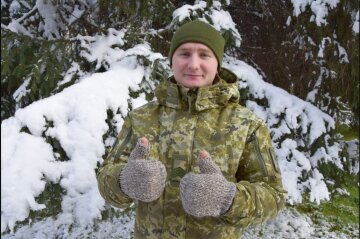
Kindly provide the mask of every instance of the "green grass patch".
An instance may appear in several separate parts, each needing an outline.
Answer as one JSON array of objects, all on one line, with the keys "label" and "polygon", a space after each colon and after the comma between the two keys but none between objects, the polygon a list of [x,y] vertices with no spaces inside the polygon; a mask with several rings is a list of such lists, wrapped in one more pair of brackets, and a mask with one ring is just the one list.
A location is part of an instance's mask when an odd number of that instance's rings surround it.
[{"label": "green grass patch", "polygon": [[332,193],[330,201],[322,202],[319,206],[315,203],[309,201],[309,196],[305,195],[303,203],[296,206],[296,209],[301,213],[303,213],[310,217],[315,225],[321,226],[322,225],[327,225],[330,231],[341,232],[350,236],[351,238],[359,235],[359,190],[358,181],[354,183],[355,179],[353,182],[345,185],[341,188],[346,190],[351,195],[342,195],[337,192]]},{"label": "green grass patch", "polygon": [[337,123],[335,128],[337,133],[339,133],[343,135],[343,140],[345,141],[349,141],[355,139],[359,139],[359,127],[357,126],[350,126],[345,124],[341,124]]},{"label": "green grass patch", "polygon": [[329,202],[325,202],[320,205],[320,209],[322,213],[326,216],[328,216],[341,223],[350,224],[350,223],[359,224],[359,187],[353,185],[343,187],[350,193],[350,196],[342,195],[338,193],[334,193],[330,201]]}]

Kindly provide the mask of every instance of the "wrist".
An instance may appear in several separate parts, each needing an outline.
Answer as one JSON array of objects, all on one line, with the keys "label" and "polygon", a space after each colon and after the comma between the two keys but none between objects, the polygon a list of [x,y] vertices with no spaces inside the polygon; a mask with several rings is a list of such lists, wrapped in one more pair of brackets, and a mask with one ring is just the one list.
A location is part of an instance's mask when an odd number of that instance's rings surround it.
[{"label": "wrist", "polygon": [[236,193],[236,184],[229,182],[228,192],[226,193],[225,194],[223,202],[221,206],[220,216],[221,215],[227,214],[225,213],[228,212],[231,207],[234,198]]}]

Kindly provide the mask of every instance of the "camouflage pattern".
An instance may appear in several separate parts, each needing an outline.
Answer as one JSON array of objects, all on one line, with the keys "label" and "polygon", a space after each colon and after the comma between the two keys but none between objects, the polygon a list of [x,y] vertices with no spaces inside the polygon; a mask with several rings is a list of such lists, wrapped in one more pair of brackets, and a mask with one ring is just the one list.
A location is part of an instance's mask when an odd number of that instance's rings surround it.
[{"label": "camouflage pattern", "polygon": [[[264,122],[249,110],[239,104],[239,94],[236,76],[230,71],[223,69],[216,84],[202,88],[189,90],[175,84],[172,78],[158,86],[156,90],[157,101],[151,102],[129,113],[125,120],[123,127],[111,152],[98,172],[98,184],[100,193],[108,203],[116,207],[127,208],[133,201],[120,191],[117,181],[120,172],[126,163],[131,152],[140,137],[146,137],[151,145],[149,155],[150,159],[161,161],[166,166],[167,176],[165,190],[159,199],[149,203],[137,202],[137,211],[134,234],[136,238],[216,238],[239,239],[244,228],[251,224],[263,222],[268,219],[275,217],[284,204],[286,193],[283,189],[280,173],[272,147],[269,131]],[[196,218],[185,213],[180,200],[179,187],[180,179],[188,172],[199,172],[197,157],[202,150],[209,152],[213,160],[219,167],[226,180],[235,183],[237,190],[232,204],[227,212],[219,217],[212,217]]]}]

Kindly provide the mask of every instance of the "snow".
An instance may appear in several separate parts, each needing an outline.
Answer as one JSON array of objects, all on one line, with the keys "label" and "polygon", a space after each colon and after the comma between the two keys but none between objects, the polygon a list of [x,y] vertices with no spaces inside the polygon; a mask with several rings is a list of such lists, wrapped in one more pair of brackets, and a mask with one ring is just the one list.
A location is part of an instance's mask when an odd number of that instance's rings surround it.
[{"label": "snow", "polygon": [[[31,27],[27,28],[23,27],[23,25],[27,25],[27,19],[34,20],[33,13],[38,12],[41,17],[40,22],[38,26],[43,38],[49,39],[51,40],[60,38],[60,32],[73,22],[83,16],[81,15],[85,12],[85,8],[90,8],[98,4],[96,0],[79,1],[73,5],[75,5],[74,9],[69,9],[69,5],[65,2],[63,2],[61,7],[57,6],[54,2],[50,1],[36,0],[31,3],[32,9],[28,1],[18,1],[14,0],[16,1],[11,1],[9,8],[9,13],[12,19],[11,23],[7,26],[3,25],[1,26],[12,31],[21,33],[25,35],[34,37],[39,35],[32,33]],[[18,11],[20,4],[19,2],[29,10],[28,12],[21,17],[16,19],[12,16],[19,12]],[[1,1],[2,7],[9,3]],[[70,10],[70,14],[66,12]]]},{"label": "snow", "polygon": [[49,39],[54,39],[59,38],[59,31],[57,30],[59,26],[59,21],[55,18],[56,16],[56,10],[57,12],[56,6],[55,6],[49,2],[45,1],[37,1],[35,6],[39,12],[40,14],[44,19],[40,24],[40,30],[44,31],[44,36],[48,38]]},{"label": "snow", "polygon": [[180,22],[187,18],[190,18],[192,12],[196,12],[197,9],[203,9],[206,7],[206,3],[205,1],[201,1],[196,4],[192,5],[187,4],[177,9],[173,12],[173,19],[179,18],[178,19],[179,23]]},{"label": "snow", "polygon": [[323,38],[320,45],[319,46],[318,57],[320,58],[324,58],[324,52],[326,45],[327,44],[331,44],[332,42],[333,41],[334,44],[338,46],[338,52],[334,51],[334,55],[338,55],[340,59],[339,63],[349,63],[348,56],[348,55],[344,47],[341,46],[340,43],[335,40],[330,40],[332,39],[330,37],[326,37],[324,38]]},{"label": "snow", "polygon": [[[14,1],[10,4],[9,11],[9,12],[14,13],[18,12],[20,9],[20,3],[18,1]],[[4,4],[3,1],[1,1],[2,5]]]},{"label": "snow", "polygon": [[[39,210],[46,206],[36,204],[35,199],[44,189],[45,181],[49,180],[55,183],[59,183],[68,192],[64,196],[62,205],[63,215],[74,215],[75,219],[82,224],[89,224],[94,218],[98,218],[104,205],[104,201],[98,192],[95,170],[97,163],[102,161],[101,157],[104,153],[104,145],[102,139],[108,128],[105,122],[107,109],[112,109],[115,113],[119,107],[121,115],[126,115],[128,108],[129,88],[136,90],[143,77],[144,71],[141,67],[130,70],[118,67],[118,69],[99,74],[94,74],[82,82],[66,89],[60,93],[48,98],[34,103],[25,108],[18,110],[13,118],[3,121],[1,128],[1,162],[2,192],[1,196],[2,202],[2,213],[1,217],[2,231],[7,227],[13,228],[15,222],[24,220],[28,215],[30,209]],[[42,138],[42,134],[58,139],[70,160],[62,162],[55,160],[52,147]],[[52,121],[54,126],[46,129],[45,117],[48,121]],[[19,131],[24,125],[28,128],[31,134]],[[145,103],[144,99],[133,100]],[[73,221],[72,216],[67,220]]]},{"label": "snow", "polygon": [[[118,133],[123,123],[123,117],[128,113],[129,107],[136,108],[146,103],[144,92],[136,100],[129,97],[129,92],[139,90],[144,79],[148,81],[151,90],[156,84],[149,81],[150,69],[155,61],[159,61],[165,69],[169,69],[167,58],[158,53],[152,51],[149,44],[145,42],[128,49],[124,49],[126,29],[109,29],[107,34],[101,34],[94,36],[77,36],[83,50],[81,55],[91,62],[96,63],[96,70],[105,65],[107,72],[91,74],[82,72],[78,64],[74,62],[58,86],[69,82],[76,73],[80,78],[75,84],[52,96],[38,101],[22,109],[17,110],[15,116],[3,121],[1,125],[1,232],[9,230],[14,233],[2,235],[2,238],[54,238],[54,234],[61,238],[81,238],[85,237],[98,238],[129,238],[133,229],[134,221],[134,213],[117,218],[101,220],[101,213],[107,206],[98,192],[95,171],[105,152],[105,147],[113,144],[114,140],[111,136],[103,140],[103,135],[108,131],[107,118],[107,110],[111,110],[115,115],[111,121]],[[341,147],[337,144],[329,144],[328,131],[334,128],[334,120],[309,102],[300,99],[277,87],[266,82],[258,71],[244,61],[225,55],[224,66],[230,69],[241,79],[239,88],[248,88],[252,98],[247,101],[247,107],[265,121],[269,126],[282,175],[284,187],[288,192],[288,202],[292,205],[302,202],[304,191],[310,192],[310,200],[317,203],[331,198],[322,174],[317,169],[319,162],[333,162],[340,170],[343,166],[338,154]],[[311,238],[319,234],[318,229],[308,218],[290,209],[283,210],[277,218],[257,227],[252,227],[245,231],[243,238],[254,238],[254,235],[266,235],[260,238]],[[173,20],[169,27],[175,27],[178,22],[196,15],[199,9],[204,15],[199,18],[204,21],[211,19],[213,26],[220,31],[230,30],[235,37],[235,46],[240,47],[241,37],[228,12],[223,9],[219,1],[213,1],[213,8],[206,8],[206,1],[196,1],[194,5],[186,5],[174,11]],[[48,206],[40,203],[35,199],[45,190],[45,185],[50,182],[59,185],[65,190],[62,196],[61,213],[54,218],[48,218],[14,229],[16,224],[29,217],[30,211],[42,210]],[[328,8],[335,8],[339,1],[321,0],[292,0],[295,17],[305,10],[306,6],[310,6],[318,25],[325,24]],[[51,14],[56,10],[37,0],[39,11],[45,11],[48,20],[43,27],[49,39],[58,35],[52,29],[55,20]],[[46,139],[57,139],[69,159],[60,162],[59,155]],[[303,150],[304,146],[312,146],[319,138],[323,138],[326,144],[312,153]],[[13,21],[6,28],[28,35],[32,35],[17,22]],[[27,81],[13,95],[17,101],[25,94]],[[338,42],[333,43],[338,44],[339,58],[346,62],[347,54]],[[349,143],[349,153],[356,154],[358,147],[358,141]],[[319,49],[320,58],[327,42],[332,40],[324,38]],[[355,161],[351,164],[353,173],[359,172],[359,162]],[[317,93],[316,87],[308,96],[307,100],[312,101]],[[150,60],[150,66],[144,67],[141,62],[142,57]],[[331,232],[327,238],[346,238]],[[255,100],[265,99],[268,105],[259,105]],[[74,8],[74,16],[81,14],[82,9]],[[303,172],[310,174],[309,178],[303,179]],[[357,11],[355,26],[359,19]],[[286,22],[291,23],[290,16]]]},{"label": "snow", "polygon": [[325,19],[328,14],[329,9],[331,9],[335,8],[340,1],[338,0],[291,0],[294,9],[293,12],[294,16],[298,16],[303,12],[304,12],[307,6],[310,6],[311,10],[313,14],[310,19],[310,21],[315,21],[318,26],[321,26],[322,24],[326,25],[327,23],[326,19]]},{"label": "snow", "polygon": [[[259,73],[254,68],[242,61],[228,57],[224,65],[226,67],[232,70],[242,81],[239,86],[243,88],[243,82],[245,86],[247,86],[255,98],[260,99],[266,98],[269,102],[269,108],[263,109],[254,102],[249,101],[247,106],[265,121],[271,122],[283,112],[286,112],[286,123],[289,128],[295,129],[300,127],[304,130],[307,128],[302,126],[310,125],[311,128],[309,138],[310,144],[314,142],[317,138],[331,128],[335,127],[333,119],[328,115],[322,112],[316,107],[310,103],[303,101],[297,97],[292,95],[280,88],[274,86],[264,81]],[[298,122],[298,117],[301,117],[302,121]],[[272,124],[269,125],[271,128]]]},{"label": "snow", "polygon": [[343,63],[349,63],[348,56],[346,51],[344,47],[343,47],[338,43],[337,42],[338,47],[340,62]]},{"label": "snow", "polygon": [[353,32],[356,34],[360,33],[359,32],[359,11],[357,11],[354,23],[352,27]]},{"label": "snow", "polygon": [[341,195],[350,196],[350,194],[346,189],[336,188],[335,191]]},{"label": "snow", "polygon": [[330,194],[323,179],[324,179],[323,175],[316,169],[314,169],[312,173],[313,175],[313,177],[309,179],[309,186],[311,190],[310,193],[310,199],[311,201],[315,201],[318,204],[320,204],[320,198],[323,199],[330,200]]},{"label": "snow", "polygon": [[126,30],[117,30],[109,28],[107,35],[100,35],[92,37],[90,36],[78,36],[77,39],[80,39],[81,45],[86,51],[82,51],[82,56],[86,58],[90,61],[97,61],[96,68],[99,68],[103,62],[109,59],[113,61],[117,61],[117,60],[122,58],[124,54],[124,50],[117,48],[113,48],[110,46],[116,45],[120,47],[124,45],[124,40],[123,40]]},{"label": "snow", "polygon": [[[24,133],[18,133],[20,126],[14,119],[4,123],[9,125],[2,128],[1,157],[1,182],[2,198],[2,205],[8,205],[2,208],[1,222],[2,230],[8,223],[9,227],[13,227],[16,221],[21,221],[25,219],[29,213],[30,209],[35,211],[45,208],[45,205],[38,204],[34,199],[44,190],[45,182],[40,179],[44,176],[48,177],[50,181],[55,181],[60,177],[58,165],[53,156],[51,146],[46,143],[43,138],[34,136]],[[3,137],[4,134],[8,137]]]},{"label": "snow", "polygon": [[21,24],[20,25],[18,21],[14,21],[12,22],[8,25],[6,26],[2,24],[1,27],[2,27],[11,31],[21,33],[19,34],[23,34],[27,36],[32,36],[31,33],[29,33]]},{"label": "snow", "polygon": [[[177,9],[173,13],[173,18],[174,20],[171,25],[174,25],[174,22],[181,22],[186,19],[193,17],[198,17],[198,19],[206,22],[210,22],[206,19],[211,19],[210,24],[212,24],[214,28],[221,32],[226,31],[231,31],[235,39],[235,46],[240,48],[241,41],[241,37],[237,29],[235,24],[232,19],[230,13],[222,9],[222,4],[218,1],[213,1],[213,6],[209,9],[207,5],[206,1],[200,1],[198,0],[192,5],[187,4]],[[204,15],[198,16],[198,12],[200,12]]]},{"label": "snow", "polygon": [[[135,220],[133,211],[123,216],[118,218],[117,217],[105,220],[99,221],[95,227],[83,227],[78,225],[74,225],[70,233],[69,228],[60,224],[58,220],[48,218],[38,222],[23,226],[14,234],[8,234],[1,237],[5,239],[36,238],[39,239],[62,238],[70,239],[85,238],[106,238],[110,239],[114,238],[132,238],[133,229]],[[330,230],[330,225],[325,224],[320,226],[316,224],[308,217],[291,208],[289,208],[280,212],[277,217],[263,224],[255,226],[251,226],[243,232],[242,239],[252,239],[257,238],[270,239],[289,238],[293,239],[316,238],[339,239],[348,239],[349,237],[341,233],[337,233]]]},{"label": "snow", "polygon": [[[312,144],[330,129],[335,127],[333,119],[328,115],[320,111],[317,107],[294,96],[282,89],[265,82],[255,68],[237,59],[227,56],[225,60],[224,66],[232,70],[241,79],[240,88],[248,87],[253,97],[257,99],[267,99],[268,103],[268,107],[258,105],[255,101],[247,100],[247,107],[265,121],[267,122],[271,132],[282,175],[284,187],[288,192],[288,202],[291,204],[302,203],[302,193],[309,189],[311,194],[310,200],[318,203],[322,200],[329,200],[329,193],[326,185],[323,180],[322,174],[316,170],[319,161],[334,162],[339,168],[343,168],[338,156],[340,148],[337,144],[330,145],[315,153],[312,157],[308,152],[298,149],[304,146],[304,142],[300,138],[296,141],[291,139],[285,139],[280,145],[277,140],[285,135],[290,135],[300,129],[308,145]],[[303,172],[312,172],[310,177],[301,183],[297,183],[302,177]],[[280,117],[282,114],[286,114],[284,118]],[[329,136],[324,138],[329,141]]]},{"label": "snow", "polygon": [[22,227],[14,234],[8,234],[1,237],[11,239],[20,238],[34,238],[38,239],[61,238],[67,239],[88,238],[131,238],[131,233],[133,232],[134,224],[134,212],[126,214],[119,218],[115,218],[110,220],[103,220],[98,223],[95,228],[77,225],[73,226],[73,229],[69,233],[69,225],[64,225],[61,221],[51,218],[47,218],[39,222],[33,223],[30,225],[26,225]]},{"label": "snow", "polygon": [[79,7],[80,6],[76,5],[73,11],[70,15],[68,19],[67,20],[67,21],[69,25],[71,24],[79,18],[83,14],[85,10],[83,9],[79,9]]},{"label": "snow", "polygon": [[28,92],[30,91],[25,88],[28,86],[28,85],[30,81],[30,78],[27,78],[15,92],[14,91],[13,97],[16,102],[18,102],[22,97],[26,95],[27,91]]},{"label": "snow", "polygon": [[348,153],[352,159],[349,163],[349,164],[350,170],[349,168],[350,173],[357,174],[359,173],[359,160],[356,159],[358,159],[359,151],[359,140],[355,139],[357,140],[352,140],[347,142],[348,148]]},{"label": "snow", "polygon": [[57,85],[58,87],[67,83],[71,81],[74,75],[78,74],[79,75],[84,75],[84,74],[81,70],[79,64],[75,62],[73,62],[70,68],[64,73],[64,77]]},{"label": "snow", "polygon": [[287,27],[288,26],[289,26],[291,22],[291,17],[289,15],[286,22]]}]

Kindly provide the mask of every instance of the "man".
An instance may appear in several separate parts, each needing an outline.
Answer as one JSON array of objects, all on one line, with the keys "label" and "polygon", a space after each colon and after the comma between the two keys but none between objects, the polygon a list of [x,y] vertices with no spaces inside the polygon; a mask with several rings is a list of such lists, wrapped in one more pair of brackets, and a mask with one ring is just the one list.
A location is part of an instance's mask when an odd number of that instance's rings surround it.
[{"label": "man", "polygon": [[187,23],[177,30],[172,39],[169,56],[174,75],[158,86],[155,93],[157,100],[134,110],[128,114],[113,149],[99,170],[98,177],[99,191],[106,201],[115,207],[126,208],[133,202],[137,202],[137,211],[134,234],[136,238],[240,238],[244,228],[253,223],[259,223],[276,216],[278,212],[284,205],[286,194],[282,187],[281,177],[272,146],[268,129],[264,122],[247,109],[239,105],[239,94],[236,75],[221,67],[224,50],[224,39],[215,29],[206,23],[197,20]]}]

